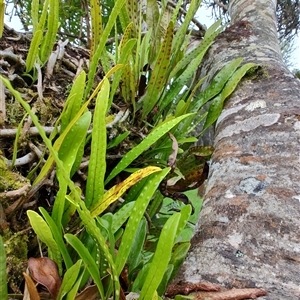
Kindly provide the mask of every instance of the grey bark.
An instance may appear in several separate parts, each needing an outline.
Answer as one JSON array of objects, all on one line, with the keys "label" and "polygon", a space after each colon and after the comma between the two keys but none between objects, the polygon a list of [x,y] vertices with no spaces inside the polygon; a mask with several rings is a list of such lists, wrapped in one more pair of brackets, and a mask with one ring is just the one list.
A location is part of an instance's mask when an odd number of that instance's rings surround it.
[{"label": "grey bark", "polygon": [[215,146],[204,203],[192,242],[192,246],[175,282],[206,282],[217,283],[227,288],[240,288],[259,287],[267,290],[268,296],[259,299],[300,299],[300,82],[285,67],[282,61],[276,32],[275,1],[269,0],[231,0],[229,8],[233,25],[220,36],[212,47],[202,70],[203,74],[209,71],[213,74],[229,61],[237,57],[245,57],[245,62],[256,62],[262,67],[253,78],[243,81],[227,102],[216,126]]}]

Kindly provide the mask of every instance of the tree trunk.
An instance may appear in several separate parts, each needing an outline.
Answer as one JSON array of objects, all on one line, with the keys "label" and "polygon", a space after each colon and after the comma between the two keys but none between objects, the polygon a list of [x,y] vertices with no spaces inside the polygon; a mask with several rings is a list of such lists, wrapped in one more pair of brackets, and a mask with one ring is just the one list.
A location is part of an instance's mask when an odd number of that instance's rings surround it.
[{"label": "tree trunk", "polygon": [[220,36],[212,47],[202,71],[215,71],[228,62],[237,57],[245,57],[245,62],[256,62],[262,67],[253,77],[243,81],[227,102],[216,126],[215,147],[203,207],[192,242],[192,247],[174,283],[189,282],[193,283],[206,281],[219,284],[227,288],[240,288],[259,287],[265,289],[269,294],[262,299],[300,299],[300,278],[299,274],[300,262],[300,82],[283,66],[276,31],[275,0],[231,0],[229,8],[233,25]]}]

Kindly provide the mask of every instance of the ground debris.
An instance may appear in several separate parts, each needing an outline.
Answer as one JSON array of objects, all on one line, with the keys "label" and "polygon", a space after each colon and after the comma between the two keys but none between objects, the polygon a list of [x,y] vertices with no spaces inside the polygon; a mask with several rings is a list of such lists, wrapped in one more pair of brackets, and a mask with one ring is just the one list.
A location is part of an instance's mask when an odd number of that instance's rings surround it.
[{"label": "ground debris", "polygon": [[199,291],[216,292],[220,291],[221,287],[218,285],[206,282],[195,283],[191,283],[185,282],[183,283],[175,284],[171,284],[169,285],[165,294],[167,297],[171,297],[172,298],[176,295],[181,294],[183,295],[187,295],[193,292]]},{"label": "ground debris", "polygon": [[244,289],[233,289],[225,291],[213,292],[205,292],[201,291],[194,294],[193,295],[195,300],[238,300],[251,299],[255,299],[261,296],[264,296],[268,294],[265,290],[257,288],[246,288]]},{"label": "ground debris", "polygon": [[192,294],[194,300],[234,300],[255,299],[261,296],[267,295],[267,292],[265,290],[258,288],[245,288],[241,289],[221,290],[221,286],[211,283],[202,282],[198,283],[190,283],[170,284],[165,294],[168,297],[174,298],[175,296],[180,294],[183,295],[188,295]]}]

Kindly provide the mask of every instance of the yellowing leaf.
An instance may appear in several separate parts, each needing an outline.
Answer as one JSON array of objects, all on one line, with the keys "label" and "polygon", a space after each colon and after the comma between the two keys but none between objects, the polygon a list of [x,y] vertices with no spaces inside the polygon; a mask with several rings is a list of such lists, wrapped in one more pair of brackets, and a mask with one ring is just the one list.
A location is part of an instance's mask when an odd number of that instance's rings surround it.
[{"label": "yellowing leaf", "polygon": [[[61,145],[67,134],[72,128],[73,126],[85,111],[87,107],[90,102],[98,93],[107,78],[108,78],[113,74],[120,68],[123,66],[121,65],[116,65],[109,71],[105,77],[101,80],[96,88],[92,94],[86,102],[85,102],[77,113],[69,123],[65,130],[64,131],[58,138],[55,142],[53,146],[54,150],[58,151]],[[33,184],[34,185],[35,185],[44,178],[51,168],[55,160],[52,154],[48,158],[41,171],[35,180]],[[17,91],[14,91],[9,82],[5,79],[1,78],[2,80],[7,86],[20,103],[23,101],[20,95]],[[44,130],[41,127],[40,130]],[[31,112],[29,114],[31,117]]]},{"label": "yellowing leaf", "polygon": [[4,0],[1,0],[0,3],[0,38],[1,38],[3,33],[4,27],[4,19],[5,9],[5,5],[3,1]]},{"label": "yellowing leaf", "polygon": [[108,206],[114,202],[124,194],[124,192],[145,177],[153,173],[161,170],[161,168],[157,167],[150,166],[145,168],[144,168],[137,171],[132,174],[126,179],[120,183],[114,186],[104,194],[103,198],[101,198],[99,202],[92,208],[91,213],[92,217],[94,217],[98,215],[104,211]]}]

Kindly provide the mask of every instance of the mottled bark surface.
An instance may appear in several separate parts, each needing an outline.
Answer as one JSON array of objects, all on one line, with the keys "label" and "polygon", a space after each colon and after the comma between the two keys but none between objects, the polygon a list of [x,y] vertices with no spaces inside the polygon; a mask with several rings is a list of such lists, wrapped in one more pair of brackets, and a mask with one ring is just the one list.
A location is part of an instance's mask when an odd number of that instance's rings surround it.
[{"label": "mottled bark surface", "polygon": [[258,62],[262,67],[254,77],[244,81],[233,95],[227,102],[216,126],[215,147],[204,204],[192,243],[192,247],[176,281],[217,283],[227,288],[242,288],[259,287],[268,291],[268,295],[259,299],[300,299],[300,111],[300,81],[288,72],[283,65],[277,40],[275,18],[275,1],[267,0],[255,0],[249,1],[234,0],[230,6],[233,25],[223,33],[211,49],[203,71],[214,70],[234,58],[244,56],[246,61]]}]

